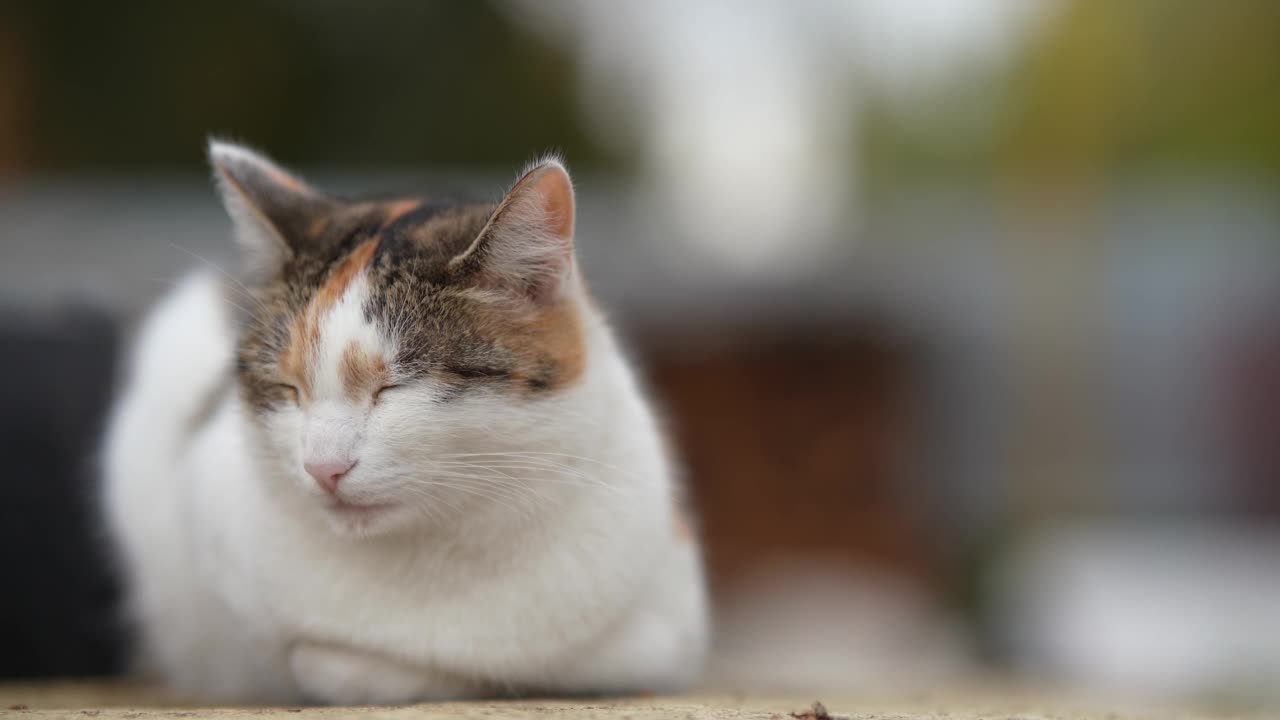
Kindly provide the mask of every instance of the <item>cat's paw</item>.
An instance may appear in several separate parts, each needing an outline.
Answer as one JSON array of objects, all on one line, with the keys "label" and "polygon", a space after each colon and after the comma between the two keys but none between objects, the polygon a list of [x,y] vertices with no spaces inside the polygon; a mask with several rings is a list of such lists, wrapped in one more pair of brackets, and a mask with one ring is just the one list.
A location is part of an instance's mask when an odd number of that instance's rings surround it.
[{"label": "cat's paw", "polygon": [[628,620],[593,650],[584,652],[565,672],[557,689],[576,692],[589,691],[615,693],[626,693],[639,691],[668,692],[683,690],[697,678],[705,651],[705,635],[700,625],[693,627],[647,612],[640,612]]},{"label": "cat's paw", "polygon": [[295,645],[289,655],[290,669],[301,692],[310,700],[337,705],[400,704],[429,699],[445,699],[460,694],[458,689],[448,687],[426,670],[412,667],[388,658],[335,646],[302,642]]}]

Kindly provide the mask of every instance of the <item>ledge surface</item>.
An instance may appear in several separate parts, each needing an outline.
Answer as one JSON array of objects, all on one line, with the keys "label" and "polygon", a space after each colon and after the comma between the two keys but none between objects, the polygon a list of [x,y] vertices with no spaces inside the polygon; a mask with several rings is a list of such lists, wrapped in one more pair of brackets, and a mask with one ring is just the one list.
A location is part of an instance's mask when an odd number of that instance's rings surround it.
[{"label": "ledge surface", "polygon": [[84,718],[143,720],[167,718],[284,718],[290,720],[310,718],[362,718],[396,720],[434,720],[444,718],[502,718],[557,717],[587,720],[727,719],[800,720],[1060,720],[1208,720],[1233,717],[1268,717],[1264,714],[1205,713],[1166,707],[1127,709],[1053,699],[1038,699],[1032,694],[1013,692],[956,693],[886,701],[822,695],[828,717],[814,712],[813,698],[739,695],[691,695],[579,700],[546,699],[460,702],[392,707],[324,707],[290,708],[266,707],[204,708],[167,704],[155,693],[144,688],[118,683],[71,682],[63,683],[0,684],[0,716],[19,718]]}]

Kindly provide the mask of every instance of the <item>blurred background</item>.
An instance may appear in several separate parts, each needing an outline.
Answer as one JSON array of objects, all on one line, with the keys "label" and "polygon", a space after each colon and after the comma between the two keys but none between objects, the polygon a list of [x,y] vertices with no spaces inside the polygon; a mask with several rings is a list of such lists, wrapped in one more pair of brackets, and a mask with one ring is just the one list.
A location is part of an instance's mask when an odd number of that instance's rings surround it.
[{"label": "blurred background", "polygon": [[92,521],[93,454],[121,348],[137,315],[189,267],[237,261],[202,156],[208,134],[248,141],[330,190],[445,192],[496,198],[524,160],[551,147],[564,150],[580,189],[579,251],[588,279],[640,360],[670,422],[701,517],[719,627],[707,683],[732,689],[923,688],[995,678],[1068,684],[1107,693],[1250,704],[1279,702],[1280,672],[1280,4],[1271,0],[1025,0],[306,2],[301,0],[96,3],[0,0],[0,448],[8,466],[0,503],[0,677],[109,674],[120,670],[121,635],[109,619],[117,590]]}]

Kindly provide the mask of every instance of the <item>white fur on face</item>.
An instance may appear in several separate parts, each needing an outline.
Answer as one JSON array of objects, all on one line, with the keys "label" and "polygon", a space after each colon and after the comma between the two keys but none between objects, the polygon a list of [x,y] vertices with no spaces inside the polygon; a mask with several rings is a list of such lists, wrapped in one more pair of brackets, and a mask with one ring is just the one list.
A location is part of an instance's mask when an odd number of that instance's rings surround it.
[{"label": "white fur on face", "polygon": [[[572,390],[554,398],[528,399],[490,388],[474,388],[453,397],[438,379],[427,377],[398,382],[393,362],[400,342],[394,331],[370,320],[364,311],[371,285],[363,271],[350,283],[342,295],[319,319],[319,338],[306,363],[309,392],[298,405],[278,408],[267,417],[266,430],[285,470],[338,534],[371,537],[421,526],[451,526],[464,515],[497,514],[519,518],[527,513],[520,505],[538,493],[518,486],[523,463],[476,456],[518,450],[534,438],[546,436],[549,443],[563,428],[563,415],[578,412]],[[386,360],[389,389],[381,393],[353,390],[343,368],[345,355],[353,346],[363,353]],[[354,462],[331,496],[304,468],[307,462]]]},{"label": "white fur on face", "polygon": [[[386,446],[386,437],[370,430],[379,427],[376,416],[387,413],[390,404],[380,397],[377,388],[353,388],[344,367],[344,356],[352,352],[389,361],[397,355],[397,340],[367,317],[364,309],[371,289],[366,272],[361,271],[348,285],[338,300],[326,309],[318,319],[318,338],[304,362],[308,391],[297,406],[276,411],[267,424],[271,444],[280,451],[287,469],[304,493],[312,497],[336,532],[358,535],[377,534],[411,522],[414,515],[406,498],[395,492],[397,484],[389,479],[398,460],[396,451]],[[351,465],[331,495],[305,469],[307,463]]]}]

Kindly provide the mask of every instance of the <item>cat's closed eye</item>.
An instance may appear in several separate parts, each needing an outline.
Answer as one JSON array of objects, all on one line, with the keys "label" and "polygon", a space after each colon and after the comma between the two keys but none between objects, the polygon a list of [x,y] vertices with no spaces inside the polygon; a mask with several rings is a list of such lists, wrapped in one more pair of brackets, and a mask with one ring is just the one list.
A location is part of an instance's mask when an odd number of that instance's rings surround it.
[{"label": "cat's closed eye", "polygon": [[510,377],[510,372],[499,368],[485,367],[450,367],[445,369],[446,372],[457,377],[467,379],[504,379]]},{"label": "cat's closed eye", "polygon": [[404,385],[402,384],[393,383],[393,384],[384,385],[380,387],[374,392],[373,397],[374,403],[381,399],[384,393],[404,387]]}]

